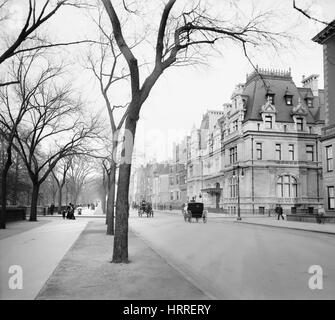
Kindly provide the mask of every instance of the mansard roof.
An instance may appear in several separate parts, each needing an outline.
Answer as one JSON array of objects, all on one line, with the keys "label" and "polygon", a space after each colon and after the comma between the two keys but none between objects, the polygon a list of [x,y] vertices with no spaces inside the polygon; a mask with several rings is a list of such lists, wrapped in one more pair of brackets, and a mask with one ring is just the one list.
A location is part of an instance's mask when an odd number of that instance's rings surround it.
[{"label": "mansard roof", "polygon": [[[281,122],[294,122],[292,115],[293,108],[298,105],[299,98],[301,99],[301,103],[307,111],[306,118],[307,123],[315,123],[316,119],[307,106],[303,96],[301,96],[300,91],[293,82],[290,71],[283,71],[259,69],[260,75],[255,72],[247,77],[247,81],[243,93],[249,97],[247,101],[245,117],[244,121],[253,120],[262,121],[261,112],[263,106],[267,103],[266,96],[269,86],[275,95],[275,101],[274,105],[277,112],[276,115],[276,121]],[[285,94],[288,90],[293,96],[292,106],[287,105],[285,99]]]}]

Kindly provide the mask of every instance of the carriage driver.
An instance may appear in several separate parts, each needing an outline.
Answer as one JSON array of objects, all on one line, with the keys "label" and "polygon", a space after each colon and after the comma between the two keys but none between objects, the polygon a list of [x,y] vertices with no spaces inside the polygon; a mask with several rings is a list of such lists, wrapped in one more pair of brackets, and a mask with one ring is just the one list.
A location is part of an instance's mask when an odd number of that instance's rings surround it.
[{"label": "carriage driver", "polygon": [[141,202],[140,210],[141,209],[143,211],[145,211],[146,207],[146,201],[143,199]]}]

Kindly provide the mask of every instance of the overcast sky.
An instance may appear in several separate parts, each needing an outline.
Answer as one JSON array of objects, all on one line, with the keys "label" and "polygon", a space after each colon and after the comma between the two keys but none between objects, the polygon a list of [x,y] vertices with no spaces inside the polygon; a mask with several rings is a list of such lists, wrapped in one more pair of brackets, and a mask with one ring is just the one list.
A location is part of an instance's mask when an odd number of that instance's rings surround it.
[{"label": "overcast sky", "polygon": [[[148,161],[154,158],[160,161],[172,156],[171,151],[173,141],[189,133],[193,126],[199,126],[203,115],[207,110],[221,110],[223,103],[228,102],[236,84],[245,81],[246,73],[251,72],[252,68],[244,56],[242,49],[229,43],[218,46],[222,56],[217,55],[208,58],[208,66],[177,67],[167,70],[159,80],[151,93],[142,110],[138,126],[136,142],[137,153],[143,155],[142,160]],[[323,87],[323,74],[322,47],[310,39],[325,26],[310,21],[293,9],[291,0],[256,0],[257,7],[266,10],[270,8],[276,11],[282,17],[276,26],[280,29],[288,29],[298,38],[289,49],[282,49],[277,56],[271,52],[257,53],[252,54],[253,61],[261,67],[283,69],[291,68],[294,81],[299,86],[303,75],[320,74],[320,87]],[[47,32],[60,41],[81,39],[91,36],[94,32],[95,28],[85,12],[75,9],[65,8],[48,24]],[[97,86],[93,79],[78,64],[74,69],[77,86],[92,103],[91,108],[104,110]],[[318,18],[330,21],[334,20],[335,0],[298,0],[297,4],[305,8],[309,8]],[[79,48],[68,49],[74,59],[79,61],[82,54]],[[223,1],[217,0],[210,0],[214,9],[216,4],[221,9],[233,10],[234,7],[222,6]],[[233,2],[246,11],[250,4],[250,0],[242,0]],[[157,11],[157,18],[160,12],[153,6],[152,11]],[[19,8],[23,1],[16,1]],[[126,101],[124,97],[119,100]]]}]

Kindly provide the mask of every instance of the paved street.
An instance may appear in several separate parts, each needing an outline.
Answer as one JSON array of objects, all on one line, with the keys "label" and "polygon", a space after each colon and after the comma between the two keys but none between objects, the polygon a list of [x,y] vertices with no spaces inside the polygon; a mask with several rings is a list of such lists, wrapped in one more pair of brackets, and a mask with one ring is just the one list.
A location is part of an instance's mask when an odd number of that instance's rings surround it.
[{"label": "paved street", "polygon": [[[73,244],[87,224],[87,219],[68,220],[64,220],[59,217],[39,217],[39,222],[36,223],[37,227],[21,233],[14,234],[5,238],[0,240],[0,299],[34,299],[63,257]],[[8,282],[11,275],[8,271],[11,265],[18,265],[22,267],[23,273],[23,290],[13,290],[9,289]],[[30,227],[35,223],[27,221],[25,224]],[[40,226],[40,222],[48,219],[48,222]],[[8,229],[12,228],[10,223]]]},{"label": "paved street", "polygon": [[[59,217],[39,217],[38,223],[11,223],[0,241],[0,299],[191,299],[335,299],[335,264],[333,260],[335,235],[283,228],[285,222],[280,222],[281,228],[245,223],[239,223],[231,219],[210,216],[207,223],[185,223],[181,215],[168,213],[156,212],[154,218],[139,218],[136,212],[131,212],[130,219],[131,232],[129,244],[130,264],[122,266],[110,264],[112,253],[112,238],[105,235],[105,221],[93,213],[91,217],[87,216],[74,220],[64,220]],[[8,285],[9,275],[8,270],[11,265],[20,265],[23,270],[23,290],[9,290]],[[323,290],[311,290],[308,286],[308,281],[312,275],[307,272],[311,265],[320,265],[323,269]],[[254,221],[263,222],[261,218],[255,218]]]},{"label": "paved street", "polygon": [[[138,218],[133,211],[130,221],[131,229],[144,240],[170,263],[204,291],[208,294],[218,299],[335,299],[335,264],[334,259],[335,236],[313,232],[239,223],[222,219],[209,219],[207,224],[199,223],[185,223],[181,216],[164,213],[157,213],[153,219]],[[311,276],[308,272],[310,265],[320,265],[323,269],[323,290],[311,290],[308,286],[308,281]]]}]

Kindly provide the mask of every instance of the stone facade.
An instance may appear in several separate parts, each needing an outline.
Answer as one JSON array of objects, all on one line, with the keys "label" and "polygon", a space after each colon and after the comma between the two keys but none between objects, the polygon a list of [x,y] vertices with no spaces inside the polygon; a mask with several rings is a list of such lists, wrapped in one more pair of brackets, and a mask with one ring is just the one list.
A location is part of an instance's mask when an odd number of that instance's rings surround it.
[{"label": "stone facade", "polygon": [[334,159],[335,151],[335,73],[335,20],[324,29],[317,35],[312,40],[323,45],[324,74],[325,100],[325,127],[322,133],[322,140],[323,174],[324,185],[323,183],[324,203],[324,207],[327,214],[335,214],[335,157]]},{"label": "stone facade", "polygon": [[[323,91],[317,88],[317,75],[304,79],[302,88],[297,87],[293,82],[290,71],[282,71],[261,69],[247,76],[247,83],[237,85],[229,103],[224,104],[216,121],[203,121],[199,130],[194,128],[189,138],[188,151],[188,197],[203,201],[208,209],[236,214],[239,208],[244,213],[264,213],[272,210],[277,203],[281,203],[285,211],[304,212],[316,210],[322,201],[321,146],[320,141],[323,118]],[[204,119],[213,118],[214,111],[206,113]]]}]

